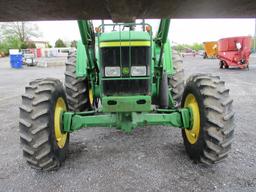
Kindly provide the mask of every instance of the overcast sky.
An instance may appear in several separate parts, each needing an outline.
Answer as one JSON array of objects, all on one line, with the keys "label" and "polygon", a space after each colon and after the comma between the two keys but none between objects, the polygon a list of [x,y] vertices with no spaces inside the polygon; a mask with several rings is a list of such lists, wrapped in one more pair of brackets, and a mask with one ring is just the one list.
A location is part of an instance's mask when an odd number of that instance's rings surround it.
[{"label": "overcast sky", "polygon": [[[192,44],[196,42],[201,43],[204,41],[213,41],[225,37],[238,36],[249,35],[253,36],[255,29],[255,19],[172,19],[171,22],[169,37],[172,41],[181,44]],[[49,41],[52,45],[59,37],[65,41],[77,40],[80,39],[77,23],[76,21],[42,21],[40,22],[35,22],[38,26],[43,35],[41,39]],[[159,20],[147,20],[148,23],[152,25],[154,30],[156,30],[158,26]]]}]

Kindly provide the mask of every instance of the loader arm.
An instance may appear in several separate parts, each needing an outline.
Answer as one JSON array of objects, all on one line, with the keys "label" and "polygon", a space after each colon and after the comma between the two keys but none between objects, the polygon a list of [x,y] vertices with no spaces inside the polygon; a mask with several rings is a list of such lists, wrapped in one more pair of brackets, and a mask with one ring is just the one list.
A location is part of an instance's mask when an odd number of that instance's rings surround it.
[{"label": "loader arm", "polygon": [[158,31],[155,38],[155,42],[159,45],[161,45],[165,43],[166,43],[168,35],[170,23],[170,19],[161,19],[159,26]]},{"label": "loader arm", "polygon": [[87,68],[90,69],[88,70],[97,68],[95,52],[95,34],[93,29],[93,25],[91,21],[87,20],[78,20],[78,25],[82,42],[84,46],[87,58]]},{"label": "loader arm", "polygon": [[155,44],[159,50],[159,54],[158,55],[155,59],[158,67],[161,66],[162,59],[164,51],[164,47],[167,41],[169,29],[170,23],[170,19],[161,19],[159,26],[158,31],[155,38],[154,39]]}]

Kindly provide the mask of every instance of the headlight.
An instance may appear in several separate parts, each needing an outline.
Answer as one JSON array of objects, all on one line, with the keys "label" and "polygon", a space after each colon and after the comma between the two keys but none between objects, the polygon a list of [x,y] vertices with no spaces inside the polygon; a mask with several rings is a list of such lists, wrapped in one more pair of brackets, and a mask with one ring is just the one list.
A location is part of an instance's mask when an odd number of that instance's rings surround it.
[{"label": "headlight", "polygon": [[120,75],[120,67],[105,67],[105,76],[108,77],[119,77]]},{"label": "headlight", "polygon": [[134,76],[146,76],[147,73],[146,66],[132,66],[131,69],[131,75]]}]

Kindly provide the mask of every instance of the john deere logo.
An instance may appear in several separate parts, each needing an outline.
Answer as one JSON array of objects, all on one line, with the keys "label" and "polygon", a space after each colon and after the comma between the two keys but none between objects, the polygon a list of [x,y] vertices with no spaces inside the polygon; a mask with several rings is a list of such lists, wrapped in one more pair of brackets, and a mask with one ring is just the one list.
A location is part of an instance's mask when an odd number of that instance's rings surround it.
[{"label": "john deere logo", "polygon": [[129,74],[129,68],[127,67],[123,67],[122,70],[122,74],[127,75]]}]

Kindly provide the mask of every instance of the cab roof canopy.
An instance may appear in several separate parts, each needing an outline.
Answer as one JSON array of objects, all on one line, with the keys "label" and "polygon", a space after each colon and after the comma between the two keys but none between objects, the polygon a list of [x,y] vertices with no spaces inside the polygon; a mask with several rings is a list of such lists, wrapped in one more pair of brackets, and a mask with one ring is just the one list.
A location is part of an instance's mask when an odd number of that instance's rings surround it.
[{"label": "cab roof canopy", "polygon": [[10,0],[6,1],[2,0],[0,3],[0,21],[25,21],[48,20],[61,20],[94,19],[111,19],[116,22],[128,22],[132,21],[136,18],[162,18],[166,17],[171,18],[256,18],[256,5],[255,0],[175,0],[159,0],[161,1],[153,0]]}]

